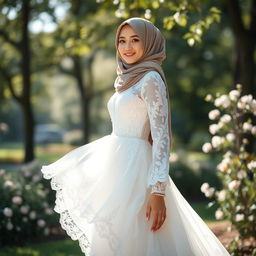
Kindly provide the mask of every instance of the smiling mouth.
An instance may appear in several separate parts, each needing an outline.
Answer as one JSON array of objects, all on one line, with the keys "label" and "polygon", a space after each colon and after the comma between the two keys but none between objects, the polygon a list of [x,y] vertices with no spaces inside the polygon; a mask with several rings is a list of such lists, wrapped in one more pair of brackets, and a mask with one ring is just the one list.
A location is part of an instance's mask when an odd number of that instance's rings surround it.
[{"label": "smiling mouth", "polygon": [[124,55],[128,57],[130,57],[136,54],[134,53],[125,53]]}]

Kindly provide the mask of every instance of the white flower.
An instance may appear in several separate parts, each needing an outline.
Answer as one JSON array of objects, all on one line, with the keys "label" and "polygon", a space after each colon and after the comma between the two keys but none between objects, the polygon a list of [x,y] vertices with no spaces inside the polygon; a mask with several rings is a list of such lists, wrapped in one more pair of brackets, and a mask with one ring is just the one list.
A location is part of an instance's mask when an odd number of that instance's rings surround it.
[{"label": "white flower", "polygon": [[236,88],[238,89],[242,89],[242,85],[240,84],[236,84]]},{"label": "white flower", "polygon": [[202,147],[202,151],[205,153],[207,153],[211,151],[212,150],[212,146],[211,143],[207,142],[208,143],[204,143]]},{"label": "white flower", "polygon": [[36,212],[35,211],[31,211],[29,215],[30,219],[32,220],[36,218]]},{"label": "white flower", "polygon": [[230,142],[234,141],[235,139],[235,135],[232,133],[228,133],[226,136],[227,140]]},{"label": "white flower", "polygon": [[211,110],[208,115],[209,119],[214,120],[220,116],[220,111],[217,109],[213,109],[215,110]]},{"label": "white flower", "polygon": [[213,136],[211,142],[213,147],[216,148],[222,144],[223,140],[223,138],[219,136]]},{"label": "white flower", "polygon": [[218,107],[222,106],[223,108],[227,108],[231,103],[227,95],[223,95],[219,97],[220,98],[215,99],[214,103],[216,107]]},{"label": "white flower", "polygon": [[237,180],[235,180],[231,181],[228,185],[228,188],[231,190],[235,190],[239,188],[241,182]]},{"label": "white flower", "polygon": [[256,204],[253,204],[250,208],[251,212],[252,211],[256,209]]},{"label": "white flower", "polygon": [[3,214],[7,217],[12,217],[13,213],[12,209],[11,209],[7,207],[5,209],[4,207]]},{"label": "white flower", "polygon": [[241,180],[241,179],[246,178],[247,174],[246,171],[242,170],[240,170],[239,172],[238,170],[237,177],[237,178]]},{"label": "white flower", "polygon": [[229,92],[229,96],[231,100],[235,101],[239,98],[240,94],[241,93],[237,90],[232,90]]},{"label": "white flower", "polygon": [[222,172],[226,172],[228,169],[228,165],[227,161],[224,160],[217,165],[217,169],[221,171]]},{"label": "white flower", "polygon": [[145,12],[144,16],[145,16],[146,19],[150,19],[152,15],[151,14],[151,10],[150,9],[146,9]]},{"label": "white flower", "polygon": [[5,188],[10,187],[10,188],[14,187],[14,185],[12,181],[8,180],[6,180],[4,184],[4,186]]},{"label": "white flower", "polygon": [[256,168],[256,161],[250,161],[247,165],[248,169],[252,170],[252,169]]},{"label": "white flower", "polygon": [[209,100],[210,102],[213,98],[211,94],[207,94],[205,98],[205,101],[209,102]]},{"label": "white flower", "polygon": [[247,138],[243,138],[242,140],[243,144],[249,144],[249,140]]},{"label": "white flower", "polygon": [[23,201],[21,197],[19,196],[14,196],[12,199],[12,201],[13,203],[18,205],[22,204]]},{"label": "white flower", "polygon": [[214,193],[215,189],[212,187],[209,188],[209,189],[204,192],[206,193],[204,193],[206,197],[212,197]]},{"label": "white flower", "polygon": [[255,216],[252,215],[248,216],[248,220],[252,222],[253,222],[254,218],[254,217]]},{"label": "white flower", "polygon": [[220,119],[221,122],[226,123],[230,122],[232,118],[231,117],[230,115],[226,114],[224,114]]},{"label": "white flower", "polygon": [[43,227],[47,224],[46,223],[43,219],[39,219],[37,222],[37,224],[39,227]]},{"label": "white flower", "polygon": [[13,228],[13,224],[10,222],[8,222],[6,226],[7,230],[11,231]]},{"label": "white flower", "polygon": [[244,214],[236,214],[235,219],[236,223],[237,222],[244,220]]},{"label": "white flower", "polygon": [[215,135],[217,131],[218,133],[219,127],[217,124],[211,124],[209,127],[209,132],[214,135],[214,133]]},{"label": "white flower", "polygon": [[182,15],[181,16],[180,12],[176,12],[173,16],[174,19],[176,23],[179,23],[181,21]]},{"label": "white flower", "polygon": [[251,130],[252,135],[256,135],[256,126],[253,126]]},{"label": "white flower", "polygon": [[245,132],[250,131],[251,131],[252,127],[253,127],[251,123],[245,122],[243,124],[243,129]]},{"label": "white flower", "polygon": [[218,220],[222,219],[224,217],[224,213],[219,209],[215,212],[215,218]]},{"label": "white flower", "polygon": [[221,190],[221,191],[217,193],[218,199],[220,201],[224,201],[226,198],[226,191],[225,190]]},{"label": "white flower", "polygon": [[242,209],[244,208],[240,205],[237,205],[236,208],[236,212],[238,212]]},{"label": "white flower", "polygon": [[27,214],[29,211],[29,206],[27,205],[23,205],[22,207],[21,205],[20,212],[23,214]]},{"label": "white flower", "polygon": [[252,100],[253,100],[253,96],[250,94],[249,95],[245,95],[240,98],[240,101],[243,103],[247,104],[251,104]]},{"label": "white flower", "polygon": [[201,189],[202,192],[205,193],[205,191],[209,189],[209,184],[205,182],[205,183],[202,184],[200,189]]}]

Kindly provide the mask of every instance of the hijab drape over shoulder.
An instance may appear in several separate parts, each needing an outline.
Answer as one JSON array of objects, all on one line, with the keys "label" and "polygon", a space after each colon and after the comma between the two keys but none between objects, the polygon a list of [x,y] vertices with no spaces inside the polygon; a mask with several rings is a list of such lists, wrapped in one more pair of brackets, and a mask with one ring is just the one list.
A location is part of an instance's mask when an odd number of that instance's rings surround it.
[{"label": "hijab drape over shoulder", "polygon": [[[115,87],[116,91],[120,92],[125,90],[129,88],[133,85],[137,83],[146,73],[153,70],[158,72],[161,76],[165,84],[166,88],[168,104],[168,124],[170,140],[170,147],[172,143],[171,119],[170,106],[170,102],[168,88],[165,76],[161,66],[162,62],[166,57],[165,50],[165,40],[163,36],[160,31],[154,24],[147,20],[142,18],[135,17],[126,20],[120,24],[117,30],[116,35],[115,42],[116,50],[117,72],[117,77],[115,83]],[[143,49],[143,54],[140,60],[133,64],[129,64],[124,61],[121,57],[118,50],[118,45],[120,32],[122,28],[126,24],[130,25],[134,30],[142,41]],[[150,132],[149,141],[152,139]]]}]

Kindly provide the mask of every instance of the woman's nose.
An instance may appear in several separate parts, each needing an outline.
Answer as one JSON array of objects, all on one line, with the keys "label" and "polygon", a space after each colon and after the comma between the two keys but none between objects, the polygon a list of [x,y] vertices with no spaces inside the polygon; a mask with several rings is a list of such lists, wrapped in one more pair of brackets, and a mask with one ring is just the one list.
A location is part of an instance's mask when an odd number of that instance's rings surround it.
[{"label": "woman's nose", "polygon": [[130,49],[132,45],[131,42],[127,42],[125,45],[125,49]]}]

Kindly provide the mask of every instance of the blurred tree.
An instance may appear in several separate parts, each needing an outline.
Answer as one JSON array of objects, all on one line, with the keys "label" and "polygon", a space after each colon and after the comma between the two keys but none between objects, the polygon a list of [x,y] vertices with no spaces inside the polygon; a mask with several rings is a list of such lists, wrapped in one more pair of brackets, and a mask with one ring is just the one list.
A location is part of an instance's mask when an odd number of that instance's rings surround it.
[{"label": "blurred tree", "polygon": [[[72,0],[68,1],[64,1],[70,4],[70,8],[68,9],[64,19],[57,23],[58,29],[51,34],[45,35],[44,43],[42,43],[42,47],[45,53],[48,53],[41,56],[43,59],[42,63],[48,63],[48,67],[51,65],[57,67],[58,71],[72,77],[76,82],[81,100],[81,124],[84,136],[82,143],[88,143],[91,124],[89,115],[91,102],[94,97],[103,93],[112,88],[108,88],[105,90],[96,92],[94,88],[94,81],[92,69],[93,62],[98,51],[100,49],[106,46],[106,37],[116,21],[115,17],[111,18],[106,12],[97,13],[99,7],[94,0],[83,2],[76,0]],[[50,40],[51,47],[46,47]],[[102,20],[106,20],[103,24]],[[52,59],[48,56],[53,56]],[[44,56],[47,56],[46,60]]]},{"label": "blurred tree", "polygon": [[[0,1],[0,25],[1,23],[0,32],[1,44],[2,48],[1,53],[2,61],[0,65],[0,72],[5,81],[1,86],[7,85],[12,96],[18,103],[22,109],[24,117],[24,133],[25,155],[24,162],[28,162],[34,159],[34,119],[31,102],[31,53],[29,29],[29,24],[30,20],[36,17],[42,10],[52,12],[52,10],[48,5],[48,1],[43,1],[41,4],[36,1],[23,0],[15,1]],[[6,52],[5,49],[9,49]]]}]

